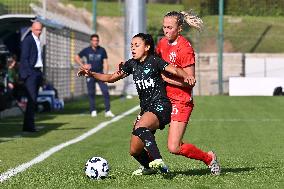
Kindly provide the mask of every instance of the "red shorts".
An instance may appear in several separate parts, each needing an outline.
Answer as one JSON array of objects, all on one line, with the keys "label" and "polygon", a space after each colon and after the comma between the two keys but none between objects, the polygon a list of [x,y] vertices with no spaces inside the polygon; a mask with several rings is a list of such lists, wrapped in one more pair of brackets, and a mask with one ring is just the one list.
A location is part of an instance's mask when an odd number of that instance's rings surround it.
[{"label": "red shorts", "polygon": [[172,110],[171,117],[171,121],[177,121],[187,123],[189,120],[191,113],[193,109],[194,105],[192,101],[190,102],[183,102],[172,99],[170,99],[172,104]]}]

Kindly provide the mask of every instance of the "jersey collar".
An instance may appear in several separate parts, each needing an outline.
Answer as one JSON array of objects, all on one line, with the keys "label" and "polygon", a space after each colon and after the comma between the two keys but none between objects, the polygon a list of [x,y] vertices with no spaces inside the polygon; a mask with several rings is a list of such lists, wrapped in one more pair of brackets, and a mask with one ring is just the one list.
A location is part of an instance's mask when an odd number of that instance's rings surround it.
[{"label": "jersey collar", "polygon": [[170,42],[167,43],[171,46],[173,46],[177,45],[180,35],[179,35],[176,40],[172,43],[168,43]]}]

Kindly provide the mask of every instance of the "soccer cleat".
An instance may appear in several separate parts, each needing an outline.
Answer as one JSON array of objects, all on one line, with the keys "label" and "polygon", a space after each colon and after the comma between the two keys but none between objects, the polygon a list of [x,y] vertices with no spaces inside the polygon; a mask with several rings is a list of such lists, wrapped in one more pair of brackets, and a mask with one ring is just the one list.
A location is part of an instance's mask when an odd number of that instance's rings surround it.
[{"label": "soccer cleat", "polygon": [[156,174],[157,172],[157,170],[149,168],[145,168],[144,166],[140,166],[137,170],[133,171],[132,176],[147,175]]},{"label": "soccer cleat", "polygon": [[96,117],[97,116],[97,112],[95,110],[91,112],[91,117]]},{"label": "soccer cleat", "polygon": [[219,162],[217,161],[217,157],[215,153],[213,151],[209,151],[208,153],[212,158],[212,159],[209,165],[208,166],[210,169],[212,174],[215,175],[220,175],[221,171],[221,168]]},{"label": "soccer cleat", "polygon": [[161,173],[168,173],[169,171],[168,167],[167,166],[163,161],[162,159],[156,159],[154,160],[149,163],[149,167],[153,169],[160,170]]},{"label": "soccer cleat", "polygon": [[105,113],[105,117],[115,117],[115,116],[110,110],[106,112]]}]

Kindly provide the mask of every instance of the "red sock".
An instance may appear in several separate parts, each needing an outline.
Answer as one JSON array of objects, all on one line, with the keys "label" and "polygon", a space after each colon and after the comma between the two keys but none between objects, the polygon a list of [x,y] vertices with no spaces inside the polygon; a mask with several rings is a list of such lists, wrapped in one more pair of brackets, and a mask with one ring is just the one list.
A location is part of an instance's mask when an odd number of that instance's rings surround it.
[{"label": "red sock", "polygon": [[198,160],[202,161],[207,165],[209,165],[212,160],[212,157],[205,152],[204,152],[192,144],[184,143],[182,143],[180,147],[179,155],[182,155],[189,158]]}]

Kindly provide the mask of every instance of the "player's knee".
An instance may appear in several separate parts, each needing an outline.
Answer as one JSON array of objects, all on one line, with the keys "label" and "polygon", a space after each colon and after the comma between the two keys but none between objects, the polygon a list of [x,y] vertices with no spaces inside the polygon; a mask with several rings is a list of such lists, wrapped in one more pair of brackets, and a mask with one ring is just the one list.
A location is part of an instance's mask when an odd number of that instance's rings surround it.
[{"label": "player's knee", "polygon": [[139,149],[138,151],[138,149],[134,147],[130,147],[129,154],[132,156],[137,156],[141,153]]}]

